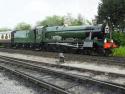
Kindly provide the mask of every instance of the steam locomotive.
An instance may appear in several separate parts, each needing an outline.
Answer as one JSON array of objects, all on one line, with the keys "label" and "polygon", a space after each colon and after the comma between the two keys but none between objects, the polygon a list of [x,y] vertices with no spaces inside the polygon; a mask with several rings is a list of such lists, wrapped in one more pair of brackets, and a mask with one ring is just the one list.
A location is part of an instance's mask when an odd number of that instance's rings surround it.
[{"label": "steam locomotive", "polygon": [[22,30],[6,31],[0,32],[0,45],[5,47],[20,48],[38,49],[41,50],[48,51],[67,52],[77,53],[90,54],[94,54],[96,53],[105,55],[110,53],[112,49],[117,47],[113,40],[111,36],[111,33],[108,25],[105,25],[99,24],[95,26],[91,25],[79,26],[41,26],[35,28],[31,30]]}]

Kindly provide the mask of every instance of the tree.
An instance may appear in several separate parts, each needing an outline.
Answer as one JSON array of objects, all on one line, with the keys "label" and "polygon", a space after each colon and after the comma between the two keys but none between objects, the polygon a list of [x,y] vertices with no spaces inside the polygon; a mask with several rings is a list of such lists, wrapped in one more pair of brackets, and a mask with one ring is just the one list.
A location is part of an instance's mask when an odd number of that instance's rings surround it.
[{"label": "tree", "polygon": [[[110,25],[111,26],[118,27],[119,26],[121,28],[125,28],[125,0],[101,0],[101,2],[98,7],[98,23],[102,23],[105,19]],[[111,19],[108,19],[109,18]]]},{"label": "tree", "polygon": [[31,30],[31,25],[24,22],[20,22],[22,23],[18,23],[15,28],[15,30]]},{"label": "tree", "polygon": [[81,14],[78,14],[77,20],[77,24],[80,25],[84,24],[83,23],[83,18]]},{"label": "tree", "polygon": [[59,16],[53,15],[55,16],[50,16],[46,17],[46,19],[42,21],[37,22],[37,26],[47,26],[45,25],[52,26],[58,26],[66,24],[70,26],[81,25],[88,24],[92,23],[90,21],[83,18],[81,14],[78,15],[77,18],[72,17],[72,16],[69,12],[67,15],[63,17],[64,16]]},{"label": "tree", "polygon": [[83,18],[81,14],[78,14],[77,18],[76,19],[72,17],[71,24],[72,25],[82,25],[86,23],[83,23]]},{"label": "tree", "polygon": [[50,16],[46,17],[46,19],[42,21],[37,22],[37,26],[43,26],[47,25],[50,26],[63,25],[64,19],[63,17],[54,15],[55,16]]},{"label": "tree", "polygon": [[72,26],[79,25],[83,25],[90,24],[92,23],[88,20],[84,18],[83,17],[81,14],[78,14],[77,18],[71,17],[73,16],[69,13],[63,18],[65,18],[64,23],[67,23],[69,25],[74,25]]}]

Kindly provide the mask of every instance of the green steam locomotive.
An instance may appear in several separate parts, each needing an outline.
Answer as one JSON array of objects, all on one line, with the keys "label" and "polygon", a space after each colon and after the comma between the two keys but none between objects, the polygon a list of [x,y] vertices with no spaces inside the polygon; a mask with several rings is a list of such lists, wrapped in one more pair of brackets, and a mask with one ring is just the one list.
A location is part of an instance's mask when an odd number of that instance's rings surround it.
[{"label": "green steam locomotive", "polygon": [[48,51],[68,52],[77,53],[91,54],[96,53],[107,54],[107,52],[111,51],[109,50],[116,47],[116,46],[111,37],[111,33],[107,25],[97,25],[95,26],[91,25],[88,25],[84,26],[53,26],[51,27],[47,26],[43,26],[37,27],[31,30],[20,30],[10,31],[0,32],[0,44],[5,46],[6,47],[25,48],[36,49]]}]

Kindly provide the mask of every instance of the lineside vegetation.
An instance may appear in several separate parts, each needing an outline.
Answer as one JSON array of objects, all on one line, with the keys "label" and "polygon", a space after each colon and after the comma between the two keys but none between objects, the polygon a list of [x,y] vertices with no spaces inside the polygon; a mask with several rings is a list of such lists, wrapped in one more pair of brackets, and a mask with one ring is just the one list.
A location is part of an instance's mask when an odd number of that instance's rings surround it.
[{"label": "lineside vegetation", "polygon": [[113,38],[115,42],[119,45],[119,47],[112,50],[112,55],[115,56],[125,57],[125,32],[113,32]]},{"label": "lineside vegetation", "polygon": [[125,57],[125,47],[122,47],[121,45],[121,47],[113,49],[112,52],[113,52],[112,55],[115,56]]}]

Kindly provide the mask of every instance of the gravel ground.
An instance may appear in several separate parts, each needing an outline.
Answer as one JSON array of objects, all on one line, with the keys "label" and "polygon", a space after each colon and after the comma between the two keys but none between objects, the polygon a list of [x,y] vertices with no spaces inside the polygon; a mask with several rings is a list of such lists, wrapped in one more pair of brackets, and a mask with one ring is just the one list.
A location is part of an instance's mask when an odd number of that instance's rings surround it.
[{"label": "gravel ground", "polygon": [[47,93],[47,90],[43,89],[40,87],[34,84],[23,79],[21,79],[18,77],[2,69],[0,69],[0,94],[53,94],[51,93]]}]

